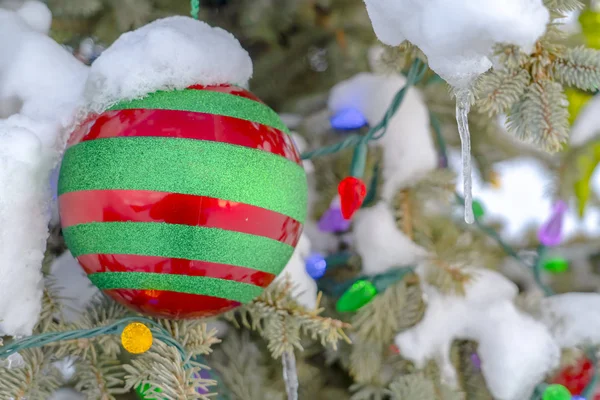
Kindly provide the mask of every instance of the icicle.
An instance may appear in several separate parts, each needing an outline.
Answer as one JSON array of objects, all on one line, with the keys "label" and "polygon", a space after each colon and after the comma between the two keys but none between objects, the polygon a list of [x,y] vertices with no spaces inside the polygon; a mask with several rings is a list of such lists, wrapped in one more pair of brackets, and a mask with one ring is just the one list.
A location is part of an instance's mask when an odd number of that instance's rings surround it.
[{"label": "icicle", "polygon": [[288,400],[298,400],[298,381],[296,365],[296,360],[293,351],[287,351],[282,354],[283,376],[286,387],[287,396]]},{"label": "icicle", "polygon": [[461,143],[461,157],[462,157],[464,204],[465,209],[464,214],[465,221],[469,224],[474,223],[474,217],[472,203],[472,172],[470,134],[468,123],[468,114],[470,110],[470,89],[456,89],[456,117]]}]

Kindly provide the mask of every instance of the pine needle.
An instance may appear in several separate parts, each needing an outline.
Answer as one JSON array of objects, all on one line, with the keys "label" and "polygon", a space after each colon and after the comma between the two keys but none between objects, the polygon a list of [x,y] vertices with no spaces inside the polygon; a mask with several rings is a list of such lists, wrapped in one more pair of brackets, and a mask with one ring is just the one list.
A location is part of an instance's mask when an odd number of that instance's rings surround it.
[{"label": "pine needle", "polygon": [[58,372],[51,363],[49,355],[44,353],[41,349],[28,349],[20,352],[25,362],[25,366],[21,368],[16,368],[8,369],[0,367],[0,393],[3,399],[26,400],[47,400],[54,391],[59,387],[60,383]]},{"label": "pine needle", "polygon": [[207,390],[212,386],[216,386],[216,381],[202,378],[199,373],[203,366],[191,360],[182,360],[180,354],[175,348],[167,346],[161,342],[156,342],[151,350],[133,359],[130,364],[122,365],[126,372],[125,381],[125,389],[129,390],[138,386],[150,384],[148,391],[151,395],[157,387],[163,391],[156,395],[158,400],[165,398],[183,400],[209,400],[213,394],[200,394],[196,389],[201,388]]},{"label": "pine needle", "polygon": [[558,151],[568,137],[568,122],[567,99],[560,84],[549,80],[545,80],[529,86],[523,99],[513,106],[508,117],[508,128],[522,140],[538,144],[550,151]]},{"label": "pine needle", "polygon": [[236,316],[238,316],[242,325],[260,333],[266,340],[274,358],[280,357],[283,352],[294,349],[301,349],[301,333],[308,335],[312,340],[317,340],[324,346],[336,347],[339,340],[351,341],[343,331],[350,325],[341,321],[320,316],[324,309],[307,310],[297,302],[291,294],[293,287],[289,277],[272,284],[257,299],[227,315],[226,318],[237,324]]},{"label": "pine needle", "polygon": [[491,116],[500,114],[514,105],[524,93],[531,78],[529,74],[526,70],[521,69],[511,71],[493,70],[481,76],[477,83],[476,90],[476,94],[477,100],[476,104],[480,112],[486,113]]},{"label": "pine needle", "polygon": [[564,57],[558,60],[555,65],[554,72],[556,79],[566,85],[576,87],[585,90],[595,91],[600,85],[600,51],[583,47],[577,47],[575,48],[570,48],[565,51]]}]

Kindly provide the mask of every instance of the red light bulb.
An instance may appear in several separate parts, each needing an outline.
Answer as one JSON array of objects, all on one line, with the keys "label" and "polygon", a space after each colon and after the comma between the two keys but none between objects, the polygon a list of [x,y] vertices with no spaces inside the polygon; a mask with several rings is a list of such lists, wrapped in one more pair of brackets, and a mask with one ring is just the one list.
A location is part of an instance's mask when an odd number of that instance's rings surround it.
[{"label": "red light bulb", "polygon": [[340,196],[341,210],[343,217],[347,220],[351,219],[355,213],[361,206],[366,196],[367,191],[365,183],[361,179],[351,176],[350,176],[343,179],[338,186],[338,192]]}]

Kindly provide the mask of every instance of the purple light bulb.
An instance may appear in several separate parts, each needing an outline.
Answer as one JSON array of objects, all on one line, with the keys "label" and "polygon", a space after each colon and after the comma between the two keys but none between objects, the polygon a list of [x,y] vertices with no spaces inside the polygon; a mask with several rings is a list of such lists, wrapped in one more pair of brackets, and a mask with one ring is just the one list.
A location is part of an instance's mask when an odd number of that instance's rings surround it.
[{"label": "purple light bulb", "polygon": [[351,224],[351,220],[346,220],[342,215],[340,206],[339,205],[333,205],[323,214],[318,223],[318,227],[320,231],[330,233],[340,232],[344,232],[348,230]]},{"label": "purple light bulb", "polygon": [[470,357],[472,363],[476,370],[480,370],[481,366],[481,361],[477,353],[472,353]]},{"label": "purple light bulb", "polygon": [[554,204],[551,216],[538,230],[538,239],[543,246],[552,247],[559,245],[562,241],[562,233],[563,219],[568,207],[566,203],[562,200],[559,200]]},{"label": "purple light bulb", "polygon": [[[213,379],[209,370],[207,369],[203,369],[199,371],[199,375],[198,373],[194,374],[195,377],[200,377],[204,379]],[[199,394],[208,394],[209,390],[201,387],[197,387],[196,390]]]}]

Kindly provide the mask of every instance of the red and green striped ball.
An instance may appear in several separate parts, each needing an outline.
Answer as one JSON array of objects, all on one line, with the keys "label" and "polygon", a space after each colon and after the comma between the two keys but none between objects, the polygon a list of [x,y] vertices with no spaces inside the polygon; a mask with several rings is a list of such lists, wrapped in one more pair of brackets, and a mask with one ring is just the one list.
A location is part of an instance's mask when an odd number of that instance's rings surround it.
[{"label": "red and green striped ball", "polygon": [[91,116],[72,134],[61,167],[59,182],[59,205],[64,237],[68,247],[96,286],[117,301],[142,314],[173,319],[196,318],[220,314],[250,301],[262,292],[284,268],[298,242],[306,214],[307,200],[307,182],[299,154],[286,127],[275,112],[248,91],[231,85],[198,86],[181,90],[155,92],[144,98],[120,103],[98,115]]}]

